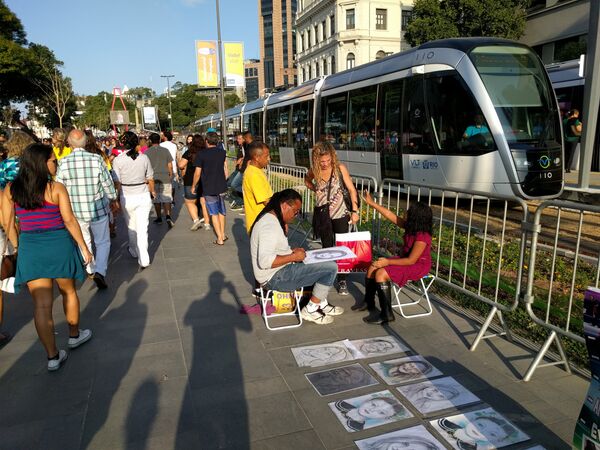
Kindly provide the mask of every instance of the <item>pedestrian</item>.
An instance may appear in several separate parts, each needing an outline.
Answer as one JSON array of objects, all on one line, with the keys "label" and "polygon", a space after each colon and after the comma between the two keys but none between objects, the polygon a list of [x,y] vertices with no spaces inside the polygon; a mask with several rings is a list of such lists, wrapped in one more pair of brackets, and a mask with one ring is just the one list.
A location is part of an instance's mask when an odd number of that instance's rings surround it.
[{"label": "pedestrian", "polygon": [[61,128],[54,128],[52,136],[52,140],[53,150],[58,161],[67,156],[71,153],[71,149],[67,145],[67,134],[65,130]]},{"label": "pedestrian", "polygon": [[51,147],[40,144],[31,144],[21,156],[21,168],[17,176],[4,192],[3,213],[7,229],[16,227],[15,216],[19,221],[20,233],[13,243],[15,248],[19,248],[15,281],[15,291],[19,290],[21,284],[26,284],[33,298],[35,327],[48,356],[47,367],[49,371],[58,370],[69,354],[64,350],[59,350],[56,344],[52,312],[53,296],[53,281],[55,281],[63,298],[63,306],[69,328],[68,348],[73,349],[88,341],[92,336],[91,329],[79,329],[80,305],[75,285],[75,279],[85,279],[83,264],[90,264],[93,258],[84,240],[78,223],[72,211],[67,190],[61,183],[53,181],[57,168],[57,159]]},{"label": "pedestrian", "polygon": [[186,138],[185,144],[181,150],[182,158],[188,150],[190,145],[191,144],[193,139],[193,135],[189,134]]},{"label": "pedestrian", "polygon": [[175,225],[171,215],[172,210],[171,205],[173,198],[173,191],[171,182],[176,166],[173,166],[173,160],[167,148],[160,145],[160,135],[153,133],[148,137],[151,145],[147,150],[145,154],[150,160],[154,174],[154,183],[156,194],[153,200],[156,214],[155,224],[162,224],[162,220],[161,207],[165,214],[165,219],[169,229]]},{"label": "pedestrian", "polygon": [[4,189],[7,184],[15,179],[19,170],[19,160],[23,152],[30,144],[35,143],[35,139],[31,135],[20,130],[14,130],[11,135],[10,139],[4,144],[7,151],[7,157],[0,164],[0,189]]},{"label": "pedestrian", "polygon": [[251,228],[256,218],[269,201],[273,194],[270,184],[264,172],[270,161],[270,155],[269,148],[265,143],[254,142],[249,145],[247,150],[250,158],[243,177],[243,195],[245,199],[245,215],[247,232],[250,233]]},{"label": "pedestrian", "polygon": [[[203,223],[206,230],[210,230],[209,217],[205,201],[201,197],[201,182],[194,194],[193,192],[193,181],[195,170],[193,165],[197,154],[206,148],[205,139],[199,134],[195,134],[192,138],[188,145],[188,150],[184,153],[182,158],[179,163],[179,168],[182,172],[184,188],[184,200],[192,221],[191,231],[195,231],[201,227]],[[199,218],[199,204],[201,208],[203,217]]]},{"label": "pedestrian", "polygon": [[344,310],[331,304],[327,301],[328,293],[335,280],[337,272],[337,264],[331,261],[308,264],[303,264],[306,254],[303,248],[291,248],[287,238],[288,225],[293,222],[302,209],[302,199],[299,193],[292,189],[287,189],[274,194],[268,203],[258,216],[252,228],[250,237],[252,262],[254,276],[264,290],[274,290],[284,292],[291,292],[307,286],[313,286],[311,299],[301,311],[302,319],[319,324],[327,324],[333,322],[333,316],[342,314]]},{"label": "pedestrian", "polygon": [[113,160],[113,170],[116,189],[120,192],[121,204],[128,230],[128,237],[129,241],[128,250],[132,258],[136,258],[141,269],[144,269],[150,265],[150,259],[148,251],[148,229],[149,215],[152,208],[152,197],[156,196],[153,178],[153,171],[150,161],[147,156],[138,154],[138,139],[135,133],[128,131],[120,138],[126,151]]},{"label": "pedestrian", "polygon": [[570,172],[577,146],[580,141],[582,130],[582,124],[579,118],[580,112],[576,109],[572,109],[567,113],[567,117],[564,128],[565,136],[565,172],[569,173]]},{"label": "pedestrian", "polygon": [[[363,311],[368,309],[370,314],[362,320],[370,324],[383,324],[395,320],[391,302],[391,281],[402,287],[410,280],[418,280],[429,273],[432,264],[431,257],[432,211],[427,204],[419,201],[411,204],[405,217],[398,216],[384,206],[377,204],[366,190],[363,195],[365,203],[375,209],[386,219],[405,230],[403,239],[404,243],[402,255],[393,257],[381,258],[371,264],[366,274],[365,287],[365,295],[362,303],[353,307],[354,310]],[[381,313],[377,314],[374,301],[376,293],[378,295]]]},{"label": "pedestrian", "polygon": [[[177,157],[178,149],[176,144],[172,141],[173,137],[172,132],[167,130],[162,133],[162,141],[160,145],[166,148],[169,152],[171,156],[172,160],[172,164],[174,168],[177,168],[177,164],[178,160]],[[176,173],[173,179],[174,184],[179,182],[178,178]]]},{"label": "pedestrian", "polygon": [[[312,166],[305,177],[305,185],[315,193],[315,211],[313,223],[315,236],[320,237],[323,248],[335,246],[335,233],[347,233],[350,225],[355,225],[359,221],[358,210],[358,197],[350,175],[345,165],[339,163],[335,149],[329,142],[317,142],[313,148],[312,153]],[[346,275],[338,275],[338,294],[343,295],[348,295]],[[316,212],[319,207],[324,211],[323,215]]]},{"label": "pedestrian", "polygon": [[232,201],[230,206],[232,210],[241,210],[244,204],[242,192],[242,184],[243,176],[241,170],[246,152],[244,146],[244,141],[242,132],[235,135],[235,145],[237,149],[235,168],[234,172],[229,177],[227,181],[228,187],[231,188],[231,193]]},{"label": "pedestrian", "polygon": [[56,174],[56,181],[62,183],[66,188],[71,201],[73,212],[77,220],[87,246],[92,250],[92,236],[94,241],[95,253],[94,260],[85,268],[92,278],[99,289],[107,289],[107,284],[105,279],[107,270],[111,244],[109,232],[109,211],[117,212],[119,208],[116,192],[112,178],[104,161],[100,155],[85,150],[88,138],[82,130],[72,130],[68,137],[68,142],[72,151],[67,157],[63,158]]},{"label": "pedestrian", "polygon": [[192,194],[197,191],[198,182],[201,182],[202,188],[202,197],[204,198],[208,212],[212,220],[213,227],[216,235],[215,245],[223,245],[227,238],[225,235],[225,220],[226,212],[225,199],[227,172],[226,154],[222,149],[218,148],[219,138],[216,132],[208,132],[206,136],[206,149],[199,151],[194,162],[195,170],[194,176],[192,182]]}]

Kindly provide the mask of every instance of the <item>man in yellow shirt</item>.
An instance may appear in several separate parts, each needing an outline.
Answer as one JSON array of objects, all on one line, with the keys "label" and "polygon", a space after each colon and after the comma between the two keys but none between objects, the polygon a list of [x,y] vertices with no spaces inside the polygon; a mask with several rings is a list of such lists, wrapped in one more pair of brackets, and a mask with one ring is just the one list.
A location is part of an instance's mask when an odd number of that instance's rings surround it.
[{"label": "man in yellow shirt", "polygon": [[242,186],[245,210],[246,226],[248,235],[256,218],[269,201],[273,194],[271,187],[263,170],[268,165],[270,160],[269,147],[265,144],[261,142],[252,142],[246,149],[250,159],[243,175],[243,181]]}]

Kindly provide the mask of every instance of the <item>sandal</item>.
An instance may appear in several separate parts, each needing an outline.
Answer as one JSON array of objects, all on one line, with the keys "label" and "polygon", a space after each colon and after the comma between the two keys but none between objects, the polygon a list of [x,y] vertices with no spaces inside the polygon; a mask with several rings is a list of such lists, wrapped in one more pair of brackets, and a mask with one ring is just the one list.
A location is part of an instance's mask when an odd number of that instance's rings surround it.
[{"label": "sandal", "polygon": [[222,246],[224,245],[224,241],[223,243],[219,243],[218,240],[216,240],[212,243],[216,245]]},{"label": "sandal", "polygon": [[226,241],[230,238],[227,236],[225,236],[223,240],[224,243]]},{"label": "sandal", "polygon": [[13,336],[6,332],[0,332],[0,348],[1,348],[11,341],[12,337]]}]

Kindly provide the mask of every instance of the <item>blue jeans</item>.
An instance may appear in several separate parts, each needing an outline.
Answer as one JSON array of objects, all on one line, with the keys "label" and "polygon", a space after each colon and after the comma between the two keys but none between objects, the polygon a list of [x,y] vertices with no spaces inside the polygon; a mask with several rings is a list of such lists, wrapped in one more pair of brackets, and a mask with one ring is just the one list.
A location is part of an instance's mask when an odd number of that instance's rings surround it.
[{"label": "blue jeans", "polygon": [[276,272],[273,276],[264,286],[266,289],[275,290],[283,292],[290,292],[299,288],[314,285],[313,290],[313,296],[320,300],[326,300],[328,292],[333,285],[337,274],[338,268],[335,262],[330,261],[306,265],[303,263],[288,264]]}]

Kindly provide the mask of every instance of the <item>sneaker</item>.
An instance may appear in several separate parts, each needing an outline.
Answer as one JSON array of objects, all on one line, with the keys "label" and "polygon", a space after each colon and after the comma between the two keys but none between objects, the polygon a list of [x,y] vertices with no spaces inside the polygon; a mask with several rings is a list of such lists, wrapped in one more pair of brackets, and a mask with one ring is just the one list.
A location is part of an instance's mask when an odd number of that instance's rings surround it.
[{"label": "sneaker", "polygon": [[78,347],[91,339],[92,335],[92,331],[88,329],[82,330],[80,328],[79,332],[79,336],[75,338],[73,337],[69,337],[68,342],[68,346],[71,350]]},{"label": "sneaker", "polygon": [[170,216],[167,216],[166,219],[167,224],[169,229],[174,227],[174,222]]},{"label": "sneaker", "polygon": [[47,370],[50,371],[55,371],[59,369],[64,361],[68,358],[68,353],[64,350],[59,350],[58,357],[57,359],[52,359],[48,360],[47,365]]},{"label": "sneaker", "polygon": [[350,294],[348,292],[346,280],[340,280],[338,283],[337,291],[339,295],[345,296]]},{"label": "sneaker", "polygon": [[190,228],[191,231],[195,231],[199,229],[202,225],[202,221],[200,219],[196,219],[198,220],[195,220]]},{"label": "sneaker", "polygon": [[162,217],[159,217],[155,219],[154,218],[153,223],[157,224],[161,224],[163,222]]},{"label": "sneaker", "polygon": [[137,259],[138,257],[137,253],[130,247],[128,246],[127,248],[129,253],[131,257]]},{"label": "sneaker", "polygon": [[335,316],[340,315],[344,313],[344,309],[343,307],[335,306],[329,303],[324,307],[319,309],[328,316]]},{"label": "sneaker", "polygon": [[108,287],[104,277],[103,275],[97,272],[93,274],[93,279],[95,283],[99,289],[105,289]]},{"label": "sneaker", "polygon": [[243,205],[235,204],[231,206],[231,210],[234,211],[240,210],[243,209]]},{"label": "sneaker", "polygon": [[313,312],[309,312],[306,307],[301,310],[301,316],[304,321],[313,322],[317,324],[329,324],[333,322],[333,318],[325,314],[319,310]]},{"label": "sneaker", "polygon": [[211,226],[209,224],[205,223],[204,225],[204,229],[208,231],[211,230]]}]

